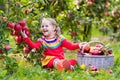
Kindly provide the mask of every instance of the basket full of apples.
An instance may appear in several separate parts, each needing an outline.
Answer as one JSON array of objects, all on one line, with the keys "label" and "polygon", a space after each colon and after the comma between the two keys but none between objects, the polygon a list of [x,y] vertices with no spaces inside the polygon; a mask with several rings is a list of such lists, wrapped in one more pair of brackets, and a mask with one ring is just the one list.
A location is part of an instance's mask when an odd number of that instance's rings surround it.
[{"label": "basket full of apples", "polygon": [[105,45],[102,43],[98,41],[93,41],[86,43],[80,51],[78,52],[77,57],[77,61],[79,66],[84,65],[82,64],[87,65],[85,66],[89,68],[90,66],[94,66],[98,69],[102,68],[107,69],[113,66],[114,64],[114,54],[113,56],[112,51],[110,48],[109,49],[107,45]]}]

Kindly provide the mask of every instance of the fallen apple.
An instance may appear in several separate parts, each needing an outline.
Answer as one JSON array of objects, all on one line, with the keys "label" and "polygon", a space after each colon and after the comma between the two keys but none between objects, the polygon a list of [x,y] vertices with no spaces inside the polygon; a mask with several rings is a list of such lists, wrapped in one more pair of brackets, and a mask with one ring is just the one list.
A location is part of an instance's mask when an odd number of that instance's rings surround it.
[{"label": "fallen apple", "polygon": [[93,71],[97,71],[97,67],[92,65],[91,67],[90,65],[90,69]]}]

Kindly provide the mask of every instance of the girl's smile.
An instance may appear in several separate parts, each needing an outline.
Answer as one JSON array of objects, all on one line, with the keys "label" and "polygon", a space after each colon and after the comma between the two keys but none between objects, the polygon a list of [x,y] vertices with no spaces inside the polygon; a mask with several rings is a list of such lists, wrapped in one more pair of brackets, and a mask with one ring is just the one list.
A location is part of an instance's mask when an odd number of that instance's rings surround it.
[{"label": "girl's smile", "polygon": [[45,19],[42,21],[42,23],[41,30],[43,34],[46,38],[50,38],[55,37],[55,27],[50,23],[51,22]]}]

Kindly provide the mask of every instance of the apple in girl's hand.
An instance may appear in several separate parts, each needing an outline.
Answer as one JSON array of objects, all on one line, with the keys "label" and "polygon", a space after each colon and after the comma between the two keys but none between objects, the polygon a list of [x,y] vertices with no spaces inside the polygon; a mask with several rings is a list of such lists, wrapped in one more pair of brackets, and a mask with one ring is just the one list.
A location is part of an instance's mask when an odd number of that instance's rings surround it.
[{"label": "apple in girl's hand", "polygon": [[5,45],[5,49],[7,50],[11,49],[11,46],[9,45]]},{"label": "apple in girl's hand", "polygon": [[16,24],[14,28],[14,30],[19,31],[21,31],[22,28],[20,24]]},{"label": "apple in girl's hand", "polygon": [[15,36],[15,38],[14,38],[17,43],[22,43],[23,40],[21,36]]},{"label": "apple in girl's hand", "polygon": [[13,22],[8,22],[7,25],[9,28],[13,29],[15,25]]},{"label": "apple in girl's hand", "polygon": [[23,28],[26,24],[26,21],[24,20],[20,20],[19,23]]},{"label": "apple in girl's hand", "polygon": [[30,49],[26,47],[24,47],[23,50],[24,53],[28,54],[30,51]]}]

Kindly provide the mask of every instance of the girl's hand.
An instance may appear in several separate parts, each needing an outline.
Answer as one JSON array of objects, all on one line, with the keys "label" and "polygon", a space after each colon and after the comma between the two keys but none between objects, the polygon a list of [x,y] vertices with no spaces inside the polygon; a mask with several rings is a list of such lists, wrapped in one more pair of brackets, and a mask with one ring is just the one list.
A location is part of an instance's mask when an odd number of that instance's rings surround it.
[{"label": "girl's hand", "polygon": [[28,37],[25,32],[25,31],[20,30],[22,31],[20,32],[23,38],[27,38]]},{"label": "girl's hand", "polygon": [[86,42],[81,42],[83,43],[79,43],[79,48],[82,49],[85,45],[86,44],[88,43]]}]

